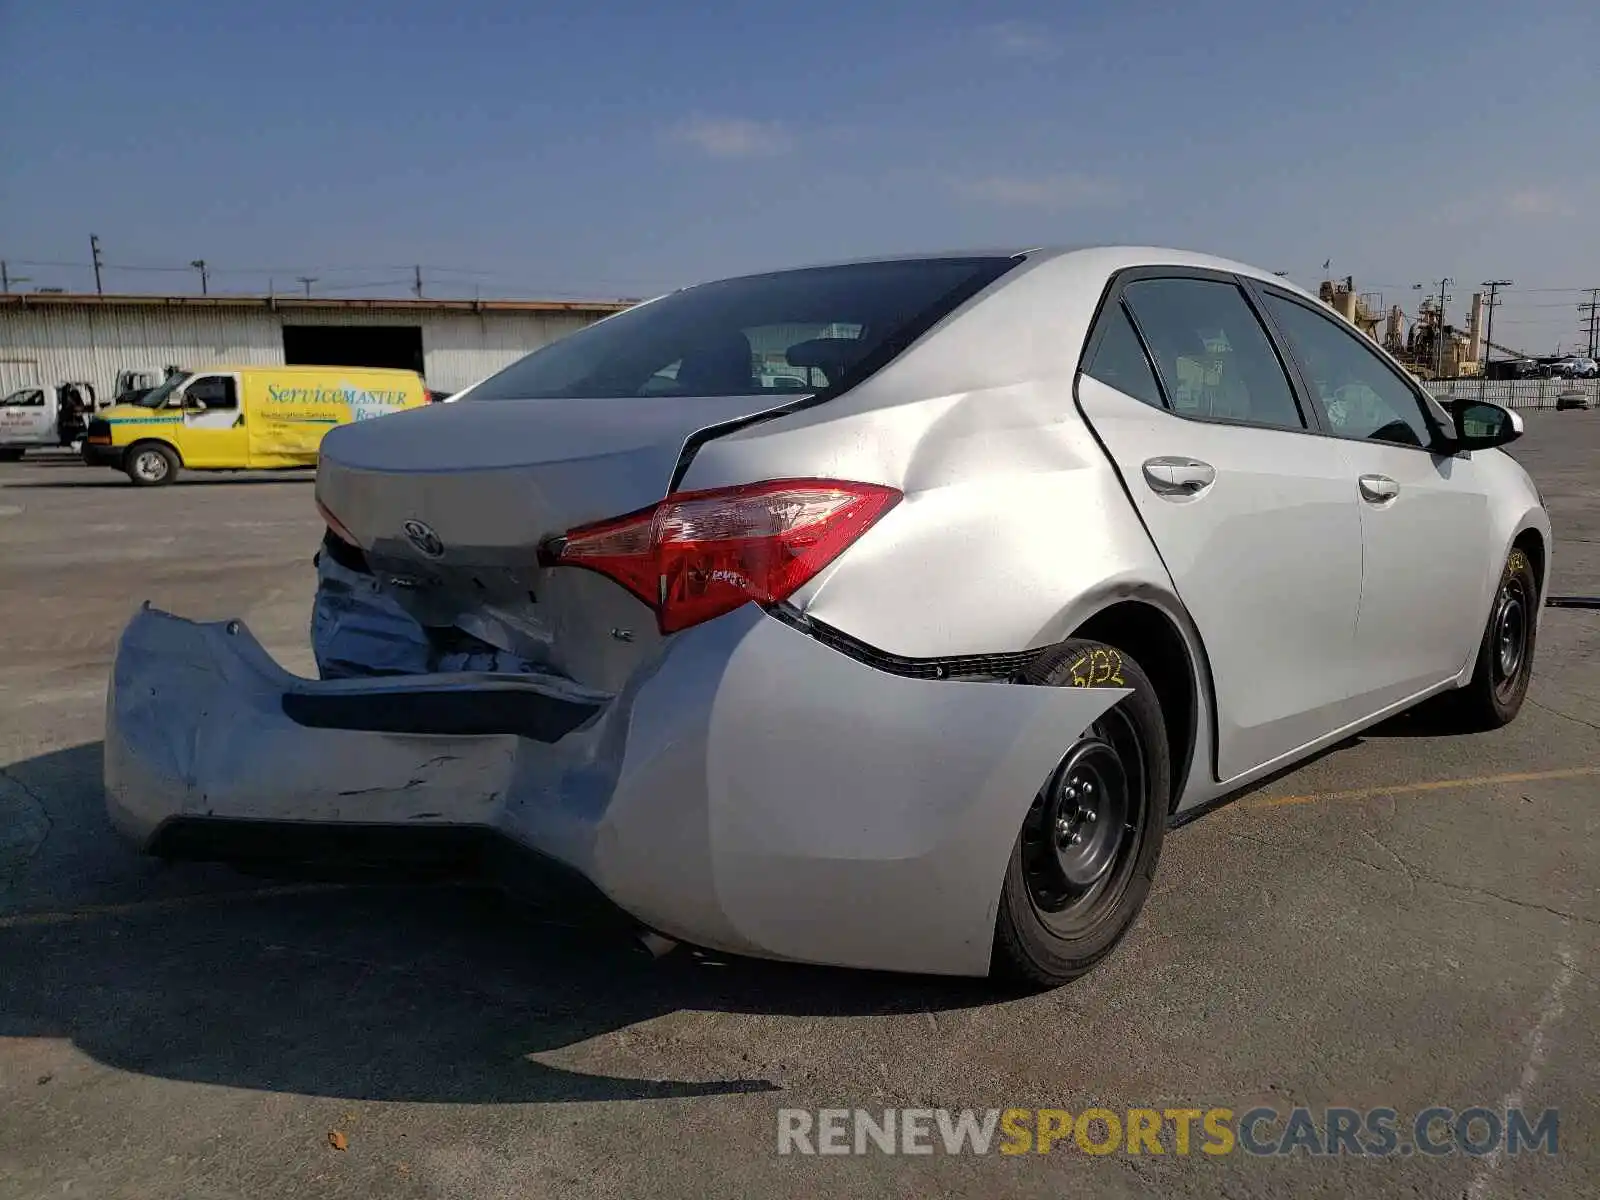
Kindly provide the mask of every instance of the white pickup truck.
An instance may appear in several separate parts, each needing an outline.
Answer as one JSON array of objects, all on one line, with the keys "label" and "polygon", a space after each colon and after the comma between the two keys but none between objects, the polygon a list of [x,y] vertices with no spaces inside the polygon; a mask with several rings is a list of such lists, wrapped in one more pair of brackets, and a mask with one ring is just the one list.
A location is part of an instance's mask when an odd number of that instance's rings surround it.
[{"label": "white pickup truck", "polygon": [[89,420],[98,409],[108,407],[108,402],[98,401],[93,386],[83,382],[67,382],[52,388],[35,385],[24,386],[0,399],[0,462],[16,462],[29,448],[68,447],[85,435]]}]

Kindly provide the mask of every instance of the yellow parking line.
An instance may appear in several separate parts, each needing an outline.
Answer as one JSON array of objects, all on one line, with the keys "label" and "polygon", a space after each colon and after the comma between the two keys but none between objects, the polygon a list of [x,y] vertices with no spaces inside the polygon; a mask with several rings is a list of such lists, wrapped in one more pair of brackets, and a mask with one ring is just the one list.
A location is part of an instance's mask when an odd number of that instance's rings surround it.
[{"label": "yellow parking line", "polygon": [[195,894],[112,904],[92,905],[66,910],[31,912],[0,916],[0,930],[86,921],[101,917],[165,911],[236,901],[311,895],[340,890],[341,884],[295,884],[230,892]]},{"label": "yellow parking line", "polygon": [[1295,795],[1253,798],[1240,803],[1240,808],[1271,808],[1325,801],[1358,800],[1387,795],[1396,795],[1454,789],[1585,777],[1600,775],[1600,765],[1535,772],[1530,772],[1406,783],[1364,788]]}]

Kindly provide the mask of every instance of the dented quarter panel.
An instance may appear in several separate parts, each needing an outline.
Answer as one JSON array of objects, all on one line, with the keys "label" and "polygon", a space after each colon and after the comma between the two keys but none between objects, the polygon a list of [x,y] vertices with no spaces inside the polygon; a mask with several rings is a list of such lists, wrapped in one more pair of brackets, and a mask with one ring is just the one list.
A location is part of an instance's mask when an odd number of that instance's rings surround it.
[{"label": "dented quarter panel", "polygon": [[1099,297],[1097,290],[1065,283],[1076,271],[1108,273],[1127,262],[1128,251],[1085,250],[1043,257],[960,311],[862,385],[820,407],[779,417],[712,441],[697,451],[683,487],[708,488],[797,474],[830,476],[895,486],[906,499],[791,600],[809,615],[886,652],[915,657],[1006,652],[1052,644],[1116,598],[1156,596],[1179,611],[1172,583],[1109,462],[1075,407],[1071,385]]}]

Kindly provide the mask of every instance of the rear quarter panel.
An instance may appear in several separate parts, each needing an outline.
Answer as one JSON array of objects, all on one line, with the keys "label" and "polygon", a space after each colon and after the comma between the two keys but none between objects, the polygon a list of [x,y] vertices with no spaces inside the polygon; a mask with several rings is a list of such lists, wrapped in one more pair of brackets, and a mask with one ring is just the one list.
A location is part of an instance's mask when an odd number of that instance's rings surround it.
[{"label": "rear quarter panel", "polygon": [[1026,265],[1014,279],[959,311],[862,386],[820,406],[710,442],[699,451],[682,485],[685,489],[723,486],[788,475],[832,477],[885,484],[902,489],[906,499],[793,599],[809,615],[889,653],[917,658],[1020,650],[1058,642],[1096,611],[1124,597],[1149,598],[1175,609],[1172,584],[1108,460],[1076,409],[1073,384],[1082,346],[1115,260],[1085,251]]}]

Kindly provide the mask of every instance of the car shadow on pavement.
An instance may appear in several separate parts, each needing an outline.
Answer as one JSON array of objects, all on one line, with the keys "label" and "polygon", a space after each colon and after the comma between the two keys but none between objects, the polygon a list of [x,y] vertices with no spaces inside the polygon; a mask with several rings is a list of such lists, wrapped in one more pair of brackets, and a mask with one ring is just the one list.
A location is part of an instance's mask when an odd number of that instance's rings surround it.
[{"label": "car shadow on pavement", "polygon": [[[0,1037],[65,1039],[105,1066],[167,1079],[347,1099],[451,1103],[553,1103],[780,1091],[784,1063],[750,1061],[734,1020],[719,1023],[727,1032],[669,1052],[673,1013],[823,1017],[942,1011],[995,1003],[1009,994],[988,981],[931,979],[766,963],[680,948],[656,960],[629,937],[583,928],[558,911],[537,911],[488,890],[440,885],[278,886],[215,867],[153,864],[124,847],[105,821],[98,788],[98,744],[31,759],[6,769],[7,779],[22,782],[49,826],[24,870],[68,875],[74,895],[29,884],[0,892],[0,982]],[[645,1036],[604,1037],[661,1017],[669,1030]]]}]

